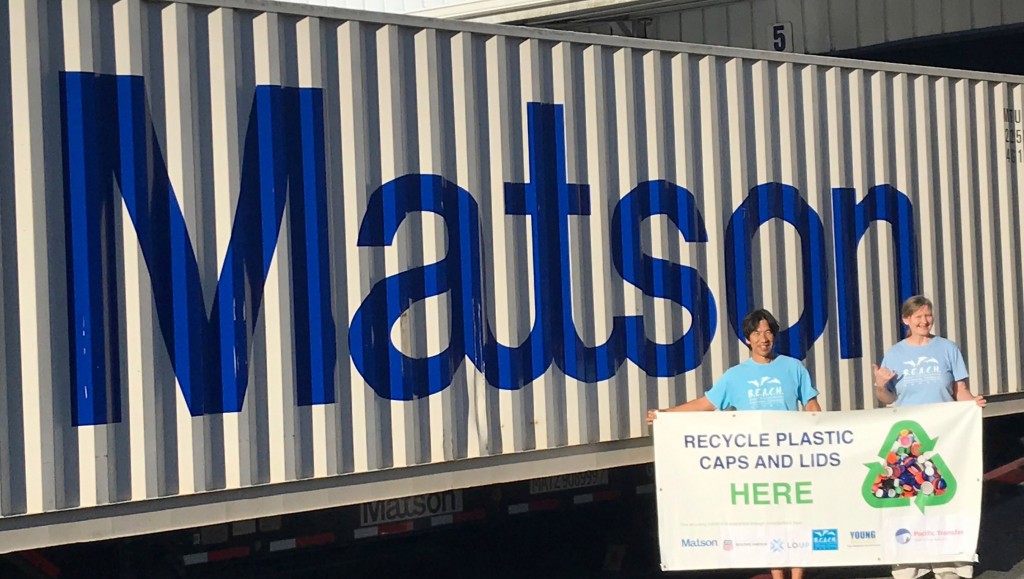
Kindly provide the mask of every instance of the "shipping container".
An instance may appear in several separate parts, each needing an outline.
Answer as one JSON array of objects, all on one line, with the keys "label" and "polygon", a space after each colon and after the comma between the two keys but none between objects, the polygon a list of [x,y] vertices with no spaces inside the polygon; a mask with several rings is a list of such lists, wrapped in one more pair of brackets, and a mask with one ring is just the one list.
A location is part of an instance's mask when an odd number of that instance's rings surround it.
[{"label": "shipping container", "polygon": [[179,529],[650,462],[645,411],[698,397],[729,367],[747,356],[736,329],[746,310],[765,305],[782,321],[778,350],[805,361],[829,411],[873,407],[869,368],[900,335],[899,302],[919,292],[936,300],[937,331],[961,344],[975,391],[990,396],[1021,393],[1022,239],[1022,78],[405,17],[258,1],[10,0],[0,10],[0,330],[3,336],[0,393],[0,551]]}]

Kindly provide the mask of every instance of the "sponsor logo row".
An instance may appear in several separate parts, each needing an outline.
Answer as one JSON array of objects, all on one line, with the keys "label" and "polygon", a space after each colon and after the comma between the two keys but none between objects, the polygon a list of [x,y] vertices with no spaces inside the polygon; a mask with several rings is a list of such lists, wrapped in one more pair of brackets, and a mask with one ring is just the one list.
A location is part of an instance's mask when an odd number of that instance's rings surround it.
[{"label": "sponsor logo row", "polygon": [[[790,540],[770,538],[762,541],[752,540],[742,541],[736,540],[699,537],[690,537],[681,539],[681,546],[685,548],[720,548],[726,551],[741,549],[766,549],[773,553],[777,553],[790,550],[837,551],[840,547],[840,534],[838,529],[814,529],[807,540]],[[964,529],[915,530],[900,527],[890,539],[901,546],[916,541],[938,541],[963,536]],[[851,548],[880,546],[880,534],[875,530],[854,530],[845,532],[844,545]]]},{"label": "sponsor logo row", "polygon": [[814,529],[806,540],[796,540],[770,539],[763,541],[739,541],[731,539],[721,539],[701,537],[689,537],[681,539],[681,547],[686,548],[721,548],[728,552],[736,549],[750,548],[767,549],[774,553],[782,552],[788,549],[811,549],[815,551],[834,551],[839,549],[839,534],[838,529]]}]

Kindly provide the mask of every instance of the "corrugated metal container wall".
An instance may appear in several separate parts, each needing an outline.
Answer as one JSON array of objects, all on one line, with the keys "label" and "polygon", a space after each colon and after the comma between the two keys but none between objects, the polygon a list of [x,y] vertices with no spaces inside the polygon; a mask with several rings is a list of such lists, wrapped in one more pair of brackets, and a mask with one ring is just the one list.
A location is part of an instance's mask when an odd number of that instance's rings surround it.
[{"label": "corrugated metal container wall", "polygon": [[0,244],[3,336],[0,511],[7,516],[644,436],[644,410],[696,397],[746,353],[733,328],[747,307],[764,303],[783,321],[782,350],[805,357],[829,410],[871,407],[867,368],[897,336],[900,295],[916,289],[936,298],[939,330],[962,344],[975,388],[987,393],[1020,389],[1021,239],[1020,165],[1009,161],[1004,130],[1018,128],[1023,88],[1003,77],[954,78],[836,66],[840,61],[797,57],[772,62],[746,52],[463,24],[461,30],[420,28],[420,20],[358,21],[355,13],[308,8],[308,16],[191,3],[12,0],[0,6],[0,23],[10,39],[0,49]]}]

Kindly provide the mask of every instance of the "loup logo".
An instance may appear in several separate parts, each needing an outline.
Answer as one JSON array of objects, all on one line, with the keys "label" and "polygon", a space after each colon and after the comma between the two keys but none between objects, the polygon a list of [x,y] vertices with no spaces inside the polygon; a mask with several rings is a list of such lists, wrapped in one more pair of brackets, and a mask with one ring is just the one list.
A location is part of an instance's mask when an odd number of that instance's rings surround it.
[{"label": "loup logo", "polygon": [[[321,89],[260,86],[255,89],[242,155],[240,189],[232,231],[211,305],[204,300],[194,246],[164,164],[141,77],[68,72],[61,74],[72,376],[71,391],[74,425],[99,424],[120,420],[120,378],[114,214],[123,198],[150,275],[159,327],[186,404],[193,416],[240,411],[248,385],[251,349],[268,273],[288,205],[296,401],[301,405],[333,403],[338,331],[331,306],[332,268],[327,215],[329,196],[325,164],[323,97]],[[669,345],[648,340],[643,315],[616,316],[605,343],[589,346],[580,339],[572,315],[570,217],[591,215],[590,187],[566,180],[564,107],[555,104],[527,103],[529,182],[504,184],[506,214],[530,217],[533,328],[519,345],[501,344],[485,316],[488,300],[478,201],[471,193],[439,175],[409,174],[387,182],[370,193],[357,235],[359,247],[388,247],[406,218],[421,211],[441,216],[449,246],[443,260],[388,276],[373,285],[348,324],[349,356],[371,389],[388,400],[414,400],[446,390],[462,363],[472,363],[493,387],[514,391],[531,383],[554,364],[569,377],[589,384],[610,379],[627,359],[651,376],[671,377],[698,367],[717,332],[719,303],[697,269],[643,253],[641,227],[648,218],[665,215],[687,243],[708,243],[707,229],[693,192],[662,179],[639,183],[614,204],[610,226],[612,262],[623,282],[690,311],[692,322],[687,332]],[[725,224],[726,312],[738,335],[742,316],[754,305],[752,246],[759,227],[777,218],[797,229],[804,266],[802,315],[775,339],[779,352],[801,359],[823,332],[828,319],[825,234],[821,219],[795,187],[780,183],[757,184]],[[900,299],[916,294],[916,251],[912,203],[903,193],[888,185],[877,185],[858,203],[853,188],[832,189],[840,354],[844,358],[861,357],[856,248],[872,221],[892,224]],[[409,357],[392,343],[389,330],[416,303],[446,293],[450,304],[449,343],[441,353],[423,358]]]}]

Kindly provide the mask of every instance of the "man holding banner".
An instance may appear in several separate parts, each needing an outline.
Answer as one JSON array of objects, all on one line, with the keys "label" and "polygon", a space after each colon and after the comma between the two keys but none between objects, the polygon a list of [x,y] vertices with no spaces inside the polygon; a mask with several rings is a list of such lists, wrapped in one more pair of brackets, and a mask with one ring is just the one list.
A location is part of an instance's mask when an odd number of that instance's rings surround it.
[{"label": "man holding banner", "polygon": [[[901,305],[901,319],[908,329],[906,338],[891,347],[884,357],[881,366],[872,364],[875,381],[875,393],[881,403],[898,407],[956,401],[975,401],[978,406],[984,407],[987,401],[981,396],[974,397],[967,385],[968,373],[962,354],[955,343],[931,333],[934,320],[931,301],[923,296],[912,296]],[[953,579],[973,576],[973,565],[968,562],[895,565],[892,572],[894,579],[916,579],[932,571],[937,579]]]},{"label": "man holding banner", "polygon": [[[750,359],[728,370],[704,396],[680,405],[659,412],[709,411],[730,409],[743,410],[800,410],[801,405],[804,410],[817,412],[821,410],[817,398],[818,394],[805,367],[796,359],[776,354],[774,350],[774,340],[779,331],[779,324],[771,313],[763,309],[757,309],[747,314],[742,322],[742,330],[750,352]],[[803,568],[791,568],[791,579],[803,579]],[[772,568],[772,579],[785,579],[783,568]],[[648,410],[648,424],[652,424],[659,410]]]}]

